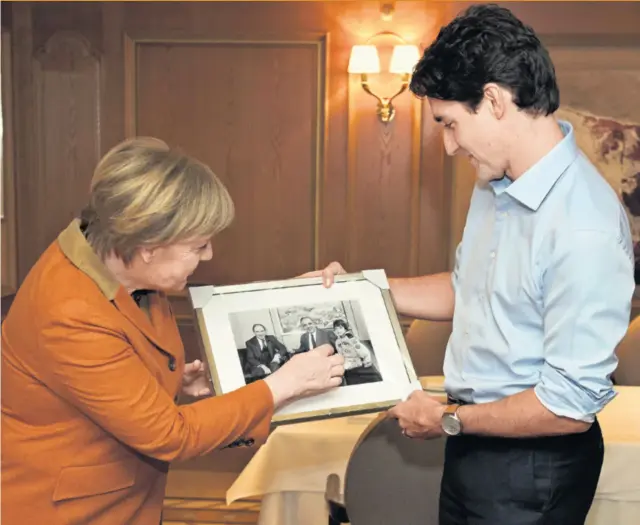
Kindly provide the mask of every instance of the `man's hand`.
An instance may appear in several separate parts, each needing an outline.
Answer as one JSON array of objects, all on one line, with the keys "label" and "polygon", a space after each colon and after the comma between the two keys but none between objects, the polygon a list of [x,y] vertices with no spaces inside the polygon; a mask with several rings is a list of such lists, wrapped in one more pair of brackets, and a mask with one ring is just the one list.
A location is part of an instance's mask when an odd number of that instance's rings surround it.
[{"label": "man's hand", "polygon": [[328,288],[334,283],[334,279],[336,275],[345,274],[347,273],[340,263],[334,261],[322,270],[311,271],[298,276],[299,277],[322,277],[324,286]]},{"label": "man's hand", "polygon": [[264,375],[270,375],[272,372],[270,368],[263,364],[260,364],[259,366],[261,370],[266,374]]},{"label": "man's hand", "polygon": [[388,417],[397,419],[400,426],[407,437],[423,439],[433,439],[444,435],[441,424],[441,419],[444,412],[444,406],[422,390],[411,392],[407,400],[398,404],[388,411]]},{"label": "man's hand", "polygon": [[196,359],[196,360],[185,365],[182,383],[182,393],[194,397],[199,397],[212,394],[206,376],[204,363]]},{"label": "man's hand", "polygon": [[280,354],[275,354],[271,362],[274,363],[279,363],[281,362],[281,358]]}]

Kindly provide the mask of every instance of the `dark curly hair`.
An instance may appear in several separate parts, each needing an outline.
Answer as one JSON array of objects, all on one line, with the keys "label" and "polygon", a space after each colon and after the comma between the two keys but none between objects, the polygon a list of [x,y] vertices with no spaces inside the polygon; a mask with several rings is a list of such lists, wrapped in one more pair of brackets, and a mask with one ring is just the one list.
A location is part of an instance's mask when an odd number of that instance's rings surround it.
[{"label": "dark curly hair", "polygon": [[485,4],[470,7],[441,29],[436,39],[426,50],[415,68],[409,88],[416,96],[465,103],[474,113],[484,97],[483,88],[488,83],[495,83],[511,90],[516,106],[532,115],[550,115],[559,108],[559,93],[553,64],[548,53],[531,27],[524,24],[507,9],[493,4]]},{"label": "dark curly hair", "polygon": [[341,319],[335,319],[333,323],[333,328],[342,327],[347,331],[351,330],[348,324],[345,320]]}]

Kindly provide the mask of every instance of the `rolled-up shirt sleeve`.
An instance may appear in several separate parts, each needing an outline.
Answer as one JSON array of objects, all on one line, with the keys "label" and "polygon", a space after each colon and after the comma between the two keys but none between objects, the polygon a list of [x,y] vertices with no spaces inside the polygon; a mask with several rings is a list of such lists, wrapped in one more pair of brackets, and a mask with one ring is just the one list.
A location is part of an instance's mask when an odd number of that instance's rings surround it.
[{"label": "rolled-up shirt sleeve", "polygon": [[542,278],[544,301],[544,340],[545,362],[535,393],[542,404],[554,414],[587,422],[593,422],[596,415],[615,395],[612,385],[611,376],[617,365],[615,349],[628,328],[632,298],[635,286],[633,274],[633,259],[630,238],[590,230],[586,231],[573,231],[571,235],[557,240],[551,254],[551,261]]}]

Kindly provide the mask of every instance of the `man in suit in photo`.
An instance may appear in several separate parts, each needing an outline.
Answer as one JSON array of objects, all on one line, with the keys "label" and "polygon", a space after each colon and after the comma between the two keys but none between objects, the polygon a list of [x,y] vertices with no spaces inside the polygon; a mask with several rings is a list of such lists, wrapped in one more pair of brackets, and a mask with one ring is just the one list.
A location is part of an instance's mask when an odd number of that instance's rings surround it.
[{"label": "man in suit in photo", "polygon": [[309,317],[301,317],[300,322],[301,326],[305,332],[301,335],[299,348],[294,353],[303,353],[324,344],[331,344],[335,348],[336,335],[333,331],[317,328],[315,321]]},{"label": "man in suit in photo", "polygon": [[284,344],[279,341],[275,336],[266,334],[266,329],[264,325],[260,324],[254,324],[253,329],[254,337],[246,341],[246,360],[250,373],[255,377],[263,377],[276,371],[288,359],[288,351]]}]

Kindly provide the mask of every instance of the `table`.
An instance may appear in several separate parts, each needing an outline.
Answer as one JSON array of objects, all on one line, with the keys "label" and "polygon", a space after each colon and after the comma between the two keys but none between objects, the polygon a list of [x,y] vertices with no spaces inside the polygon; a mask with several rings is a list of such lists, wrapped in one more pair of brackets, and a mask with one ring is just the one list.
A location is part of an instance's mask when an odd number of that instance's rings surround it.
[{"label": "table", "polygon": [[[327,525],[327,511],[324,497],[327,475],[337,473],[343,481],[348,459],[359,436],[375,415],[364,415],[283,426],[276,429],[250,462],[227,492],[228,503],[244,498],[263,496],[259,525]],[[594,503],[587,520],[587,525],[638,525],[640,517],[640,387],[615,387],[619,395],[598,415],[605,442],[605,454],[603,467]],[[433,495],[439,490],[441,469],[434,473],[434,486],[425,489]],[[443,447],[443,440],[435,440],[434,447]]]}]

